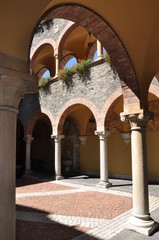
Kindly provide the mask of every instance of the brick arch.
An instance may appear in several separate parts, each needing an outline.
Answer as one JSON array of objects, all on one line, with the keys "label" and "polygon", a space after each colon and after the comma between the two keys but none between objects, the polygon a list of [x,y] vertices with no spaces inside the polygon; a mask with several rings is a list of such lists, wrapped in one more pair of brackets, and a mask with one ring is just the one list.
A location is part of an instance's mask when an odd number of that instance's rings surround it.
[{"label": "brick arch", "polygon": [[30,68],[33,69],[35,61],[40,51],[47,45],[51,45],[53,50],[53,53],[55,48],[56,48],[56,44],[54,40],[49,38],[47,39],[48,38],[44,39],[37,44],[35,49],[32,51],[31,50],[30,57]]},{"label": "brick arch", "polygon": [[94,55],[97,50],[97,42],[98,41],[94,42],[93,46],[91,47],[88,54],[88,58],[92,58],[93,60]]},{"label": "brick arch", "polygon": [[[45,67],[41,69],[40,69],[37,74],[37,77],[40,78],[41,78],[46,71],[50,69],[47,68]],[[50,71],[49,70],[49,72],[50,72]]]},{"label": "brick arch", "polygon": [[113,110],[114,107],[117,103],[119,101],[122,99],[122,91],[120,87],[119,89],[118,89],[112,93],[108,99],[106,101],[102,109],[100,117],[99,130],[103,130],[104,132],[105,128],[105,120],[108,116],[109,113],[110,115],[110,111]]},{"label": "brick arch", "polygon": [[[112,93],[112,95],[108,98],[103,107],[101,112],[99,124],[99,129],[104,131],[105,129],[105,123],[106,117],[107,119],[112,112],[114,107],[122,98],[122,93],[121,89],[117,89],[116,91]],[[159,98],[159,86],[157,86],[153,84],[151,84],[149,90],[149,92],[153,94],[157,97]]]},{"label": "brick arch", "polygon": [[95,105],[88,100],[84,98],[75,98],[77,99],[73,99],[67,102],[61,109],[58,114],[56,118],[56,131],[55,129],[56,134],[61,133],[62,133],[62,128],[65,120],[68,115],[71,111],[72,107],[76,105],[83,105],[89,108],[94,116],[95,120],[96,120],[96,124],[98,125],[99,119],[98,120],[99,114],[99,112]]},{"label": "brick arch", "polygon": [[74,54],[70,54],[66,56],[61,60],[60,65],[60,69],[64,68],[67,62],[71,59],[75,57],[78,63],[78,60]]},{"label": "brick arch", "polygon": [[100,41],[102,45],[107,51],[110,56],[113,63],[117,71],[120,78],[120,81],[123,93],[124,105],[124,109],[127,110],[131,108],[131,106],[136,107],[137,111],[140,107],[141,103],[138,84],[135,72],[132,63],[124,46],[120,39],[110,25],[106,21],[106,20],[90,9],[76,3],[64,3],[56,5],[48,10],[44,13],[43,17],[47,16],[47,18],[61,18],[69,20],[74,22],[84,27],[90,32]]},{"label": "brick arch", "polygon": [[35,125],[35,124],[41,117],[41,116],[45,115],[50,121],[52,129],[52,134],[54,130],[54,120],[53,116],[51,112],[45,108],[41,108],[41,112],[38,113],[33,116],[28,125],[27,134],[28,135],[32,135],[33,129]]}]

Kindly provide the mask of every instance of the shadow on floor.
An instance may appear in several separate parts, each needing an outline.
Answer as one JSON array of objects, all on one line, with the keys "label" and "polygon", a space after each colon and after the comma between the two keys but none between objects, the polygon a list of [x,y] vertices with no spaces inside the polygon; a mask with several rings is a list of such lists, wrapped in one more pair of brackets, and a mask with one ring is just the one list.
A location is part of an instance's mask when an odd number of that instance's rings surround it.
[{"label": "shadow on floor", "polygon": [[[49,240],[69,240],[74,239],[79,236],[84,234],[85,231],[90,230],[88,229],[83,227],[73,226],[67,226],[48,219],[47,214],[50,214],[49,213],[28,207],[24,207],[19,205],[16,206],[17,211],[20,211],[22,213],[23,217],[16,220],[16,240]],[[35,219],[27,219],[29,212],[33,213],[37,212],[43,215],[41,219],[41,217],[39,217],[39,221]],[[99,240],[96,238],[85,234],[84,239]],[[20,219],[25,219],[26,220],[22,220]],[[26,215],[27,217],[24,216]],[[18,212],[17,213],[18,216]]]}]

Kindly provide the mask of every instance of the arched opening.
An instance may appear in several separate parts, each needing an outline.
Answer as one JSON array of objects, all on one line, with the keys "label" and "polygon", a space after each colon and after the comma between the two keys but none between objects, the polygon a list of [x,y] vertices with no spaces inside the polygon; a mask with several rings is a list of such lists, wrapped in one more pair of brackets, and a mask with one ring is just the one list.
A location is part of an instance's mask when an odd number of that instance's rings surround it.
[{"label": "arched opening", "polygon": [[65,177],[72,176],[76,175],[80,173],[80,150],[79,129],[77,124],[75,120],[71,117],[67,117],[64,123],[63,130],[64,137],[61,142],[61,157],[62,175]]},{"label": "arched opening", "polygon": [[50,77],[50,73],[49,69],[48,69],[44,67],[45,68],[43,68],[39,71],[37,75],[40,80],[41,77],[48,78]]},{"label": "arched opening", "polygon": [[75,57],[71,57],[73,58],[69,59],[65,65],[65,68],[70,68],[77,64],[77,59]]},{"label": "arched opening", "polygon": [[[62,114],[59,121],[59,127],[58,131],[63,135],[64,135],[64,139],[62,141],[62,162],[63,167],[62,168],[64,172],[64,176],[71,176],[79,174],[86,174],[90,176],[93,175],[99,175],[99,149],[98,138],[94,132],[96,129],[96,122],[95,117],[92,112],[89,108],[82,104],[76,104],[68,107]],[[69,172],[66,171],[70,169],[70,174]],[[71,160],[68,163],[67,160]]]},{"label": "arched opening", "polygon": [[25,146],[24,133],[24,129],[22,124],[18,118],[17,120],[17,126],[16,143],[16,176],[17,178],[21,177],[25,169],[25,150],[26,152]]},{"label": "arched opening", "polygon": [[108,155],[108,167],[109,177],[112,178],[132,179],[131,157],[131,153],[130,134],[130,128],[129,123],[123,122],[120,119],[120,114],[123,110],[123,102],[122,95],[121,95],[113,102],[112,103],[108,110],[106,114],[105,123],[105,128],[110,134],[108,137],[107,143]]},{"label": "arched opening", "polygon": [[53,46],[49,43],[43,43],[43,44],[38,47],[40,48],[35,49],[35,53],[34,50],[34,45],[33,45],[31,62],[30,65],[31,70],[30,70],[32,74],[37,75],[41,77],[45,70],[48,69],[50,73],[51,76],[54,76],[55,74],[55,64],[54,51]]},{"label": "arched opening", "polygon": [[33,139],[31,149],[31,169],[33,172],[37,172],[48,175],[53,175],[54,173],[54,143],[51,138],[52,130],[51,123],[49,119],[45,114],[41,114],[40,118],[37,120],[34,126],[32,134]]},{"label": "arched opening", "polygon": [[[94,54],[93,58],[94,62],[97,58],[97,49]],[[105,55],[106,51],[104,47],[103,48],[103,57]]]},{"label": "arched opening", "polygon": [[134,106],[137,110],[140,109],[139,91],[135,73],[132,64],[126,51],[122,43],[118,37],[109,25],[99,16],[95,13],[88,9],[83,6],[75,4],[71,4],[67,4],[57,5],[47,11],[44,15],[45,19],[56,18],[61,18],[69,20],[74,22],[85,28],[89,32],[95,36],[95,38],[99,40],[110,56],[113,63],[118,73],[121,80],[121,85],[123,88],[124,106],[124,110],[128,111],[130,106]]}]

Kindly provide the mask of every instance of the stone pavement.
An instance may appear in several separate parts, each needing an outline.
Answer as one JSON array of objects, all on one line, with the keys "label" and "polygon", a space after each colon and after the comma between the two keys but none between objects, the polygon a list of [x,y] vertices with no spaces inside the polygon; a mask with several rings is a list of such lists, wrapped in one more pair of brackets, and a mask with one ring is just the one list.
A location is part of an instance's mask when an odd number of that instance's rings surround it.
[{"label": "stone pavement", "polygon": [[[83,240],[88,239],[92,240],[101,239],[105,240],[110,239],[115,240],[124,239],[150,239],[154,240],[159,239],[159,234],[158,232],[151,237],[147,237],[125,229],[125,224],[131,213],[132,209],[132,195],[131,190],[132,186],[130,181],[116,180],[111,180],[113,183],[113,187],[106,189],[100,189],[95,186],[99,179],[87,179],[81,178],[77,179],[67,179],[60,181],[45,181],[35,178],[22,177],[24,178],[17,180],[16,198],[17,210],[17,229],[16,240],[76,240]],[[159,199],[158,195],[159,185],[150,186],[152,195],[150,198],[150,209],[155,220],[159,222]]]}]

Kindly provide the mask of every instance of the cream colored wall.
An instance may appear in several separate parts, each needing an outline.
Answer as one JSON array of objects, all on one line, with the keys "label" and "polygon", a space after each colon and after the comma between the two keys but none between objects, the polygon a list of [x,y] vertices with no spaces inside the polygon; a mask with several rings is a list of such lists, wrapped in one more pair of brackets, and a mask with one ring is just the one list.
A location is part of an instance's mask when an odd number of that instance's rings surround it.
[{"label": "cream colored wall", "polygon": [[[109,173],[115,174],[130,175],[131,175],[131,153],[130,142],[128,146],[124,143],[124,141],[120,135],[121,134],[115,134],[108,137],[108,159]],[[99,137],[97,136],[90,136],[92,137],[87,137],[87,140],[85,145],[81,144],[80,153],[80,162],[81,172],[83,171],[90,172],[94,172],[99,173],[100,169],[100,162],[99,141]]]},{"label": "cream colored wall", "polygon": [[130,142],[127,146],[120,134],[113,134],[108,137],[108,165],[109,173],[114,174],[118,174],[127,175],[131,176],[131,146]]},{"label": "cream colored wall", "polygon": [[149,177],[158,177],[159,179],[159,131],[150,131],[146,133],[147,145],[147,152],[148,168],[148,173]]},{"label": "cream colored wall", "polygon": [[[120,134],[113,134],[108,137],[108,160],[109,174],[118,174],[131,176],[131,144],[130,142],[127,146],[124,142]],[[89,172],[94,172],[99,173],[100,169],[99,150],[99,140],[97,136],[90,136],[92,137],[87,137],[87,140],[85,145],[81,144],[80,151],[80,161],[81,173],[82,171]],[[152,131],[146,133],[147,145],[147,151],[148,169],[148,173],[149,177],[154,177],[159,178],[159,131]]]},{"label": "cream colored wall", "polygon": [[86,141],[85,145],[80,144],[80,168],[81,172],[95,172],[99,173],[100,169],[100,160],[99,153],[99,137],[97,136],[88,136]]}]

